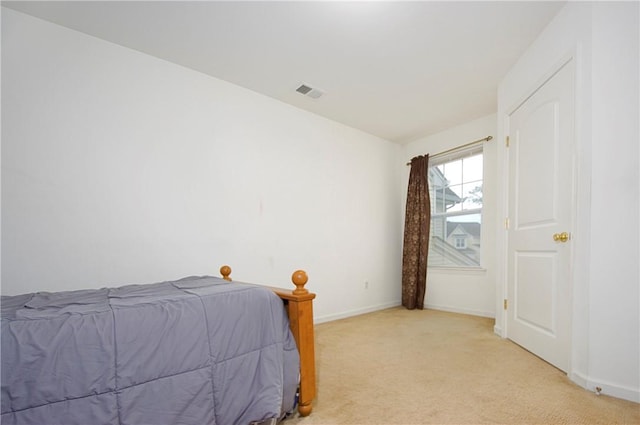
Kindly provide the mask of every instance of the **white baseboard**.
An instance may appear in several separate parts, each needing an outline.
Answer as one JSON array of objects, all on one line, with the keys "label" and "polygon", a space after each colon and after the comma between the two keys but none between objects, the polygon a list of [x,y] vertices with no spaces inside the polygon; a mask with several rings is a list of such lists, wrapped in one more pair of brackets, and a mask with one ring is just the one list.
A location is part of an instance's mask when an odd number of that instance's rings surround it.
[{"label": "white baseboard", "polygon": [[428,303],[424,306],[429,309],[444,311],[463,314],[478,316],[490,318],[495,318],[495,313],[491,312],[486,312],[477,310],[465,309],[455,307],[436,305],[430,304]]},{"label": "white baseboard", "polygon": [[390,302],[348,311],[339,313],[314,317],[314,323],[316,324],[333,321],[359,315],[364,314],[395,307],[402,305],[398,300]]},{"label": "white baseboard", "polygon": [[640,403],[640,388],[631,388],[603,381],[594,380],[578,372],[572,372],[569,376],[570,380],[585,389],[598,394],[606,395],[634,402]]}]

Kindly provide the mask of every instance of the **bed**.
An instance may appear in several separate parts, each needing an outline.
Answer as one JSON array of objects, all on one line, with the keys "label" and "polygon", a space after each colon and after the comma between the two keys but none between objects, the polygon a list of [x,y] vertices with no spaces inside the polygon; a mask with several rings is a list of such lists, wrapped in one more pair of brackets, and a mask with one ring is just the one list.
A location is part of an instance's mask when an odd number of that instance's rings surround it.
[{"label": "bed", "polygon": [[2,297],[1,322],[1,424],[92,424],[172,424],[210,424],[223,425],[261,423],[275,423],[297,408],[300,415],[310,415],[315,394],[315,371],[312,303],[315,296],[304,287],[307,281],[306,272],[298,270],[291,276],[296,289],[289,290],[232,282],[228,265],[219,269],[223,277],[195,276],[160,283],[53,293],[44,292]]}]

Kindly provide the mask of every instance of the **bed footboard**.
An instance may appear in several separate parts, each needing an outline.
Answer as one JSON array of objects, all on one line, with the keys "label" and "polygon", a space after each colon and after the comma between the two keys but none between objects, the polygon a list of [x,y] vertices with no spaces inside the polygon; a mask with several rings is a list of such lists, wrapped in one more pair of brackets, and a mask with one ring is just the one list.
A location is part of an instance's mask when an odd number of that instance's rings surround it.
[{"label": "bed footboard", "polygon": [[[313,300],[316,295],[310,292],[304,287],[308,280],[306,272],[297,269],[292,276],[292,281],[296,288],[292,290],[270,287],[283,301],[289,318],[290,327],[297,345],[300,356],[300,391],[298,405],[298,411],[301,416],[308,416],[312,410],[312,403],[316,393],[316,387],[314,335],[313,312]],[[223,266],[219,269],[224,279],[231,281],[231,267]]]}]

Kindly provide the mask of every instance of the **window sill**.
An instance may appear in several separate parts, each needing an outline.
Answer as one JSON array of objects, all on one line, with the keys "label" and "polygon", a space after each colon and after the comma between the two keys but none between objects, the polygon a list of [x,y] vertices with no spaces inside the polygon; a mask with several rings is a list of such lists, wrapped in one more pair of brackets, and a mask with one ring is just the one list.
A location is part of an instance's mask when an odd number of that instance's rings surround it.
[{"label": "window sill", "polygon": [[474,274],[481,275],[486,274],[487,271],[486,268],[480,267],[457,267],[435,266],[431,266],[426,269],[430,272],[435,272],[439,274]]}]

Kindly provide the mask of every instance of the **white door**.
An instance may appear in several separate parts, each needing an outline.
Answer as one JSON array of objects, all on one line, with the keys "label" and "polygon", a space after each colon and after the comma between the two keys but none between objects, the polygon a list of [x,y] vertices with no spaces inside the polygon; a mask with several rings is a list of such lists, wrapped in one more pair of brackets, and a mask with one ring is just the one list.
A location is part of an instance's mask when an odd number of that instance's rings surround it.
[{"label": "white door", "polygon": [[507,259],[507,337],[562,370],[567,372],[569,359],[571,302],[570,283],[573,189],[574,90],[574,63],[570,60],[548,79],[508,116],[509,141],[508,154],[509,162],[508,203],[509,213]]}]

